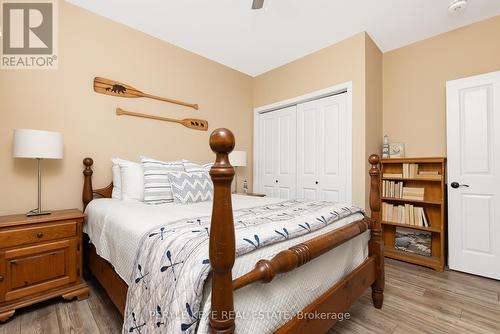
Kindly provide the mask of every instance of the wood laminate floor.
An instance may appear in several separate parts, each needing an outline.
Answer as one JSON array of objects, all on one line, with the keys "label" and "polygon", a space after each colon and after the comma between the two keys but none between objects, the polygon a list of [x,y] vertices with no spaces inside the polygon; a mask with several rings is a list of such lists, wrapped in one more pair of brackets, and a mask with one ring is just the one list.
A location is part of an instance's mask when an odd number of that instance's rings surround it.
[{"label": "wood laminate floor", "polygon": [[[401,334],[424,333],[500,333],[500,282],[471,275],[450,271],[439,273],[432,270],[392,260],[386,260],[386,285],[384,306],[381,311],[372,307],[370,290],[350,308],[351,319],[338,323],[330,330],[329,334],[348,333],[386,333]],[[84,301],[67,302],[59,299],[50,301],[18,311],[12,319],[0,326],[0,334],[25,334],[46,333],[55,334],[78,333],[121,333],[121,317],[101,287],[91,280],[91,297]]]}]

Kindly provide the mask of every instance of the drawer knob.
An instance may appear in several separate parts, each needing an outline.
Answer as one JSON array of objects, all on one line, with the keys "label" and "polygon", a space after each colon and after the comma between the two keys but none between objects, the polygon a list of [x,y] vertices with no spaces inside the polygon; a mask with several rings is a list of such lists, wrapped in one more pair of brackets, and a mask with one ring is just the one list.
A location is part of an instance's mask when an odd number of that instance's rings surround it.
[{"label": "drawer knob", "polygon": [[42,238],[44,234],[42,233],[44,232],[38,232],[37,235],[38,238]]},{"label": "drawer knob", "polygon": [[0,275],[0,282],[3,282],[4,280],[4,276]]}]

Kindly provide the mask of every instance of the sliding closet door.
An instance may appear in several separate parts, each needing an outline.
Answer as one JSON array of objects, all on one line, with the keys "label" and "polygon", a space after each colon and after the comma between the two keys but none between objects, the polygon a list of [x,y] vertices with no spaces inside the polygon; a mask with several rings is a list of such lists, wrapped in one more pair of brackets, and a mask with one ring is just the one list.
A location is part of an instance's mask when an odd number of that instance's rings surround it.
[{"label": "sliding closet door", "polygon": [[268,196],[287,199],[295,197],[296,167],[296,106],[286,108],[266,113],[260,115],[259,125],[260,131],[260,155],[261,159],[259,169],[261,186],[260,191],[264,193]]},{"label": "sliding closet door", "polygon": [[348,164],[347,147],[347,141],[350,134],[347,121],[346,93],[324,98],[297,105],[297,198],[336,201],[350,201],[347,197],[347,168]]}]

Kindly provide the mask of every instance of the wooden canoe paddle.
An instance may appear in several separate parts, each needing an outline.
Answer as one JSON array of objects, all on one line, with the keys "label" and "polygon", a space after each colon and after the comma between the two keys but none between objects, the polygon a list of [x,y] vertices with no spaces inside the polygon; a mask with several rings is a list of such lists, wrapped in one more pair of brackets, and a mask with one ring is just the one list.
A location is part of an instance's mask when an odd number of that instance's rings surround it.
[{"label": "wooden canoe paddle", "polygon": [[151,119],[177,123],[181,124],[186,127],[192,129],[203,131],[208,131],[208,121],[199,119],[193,119],[189,118],[180,120],[152,115],[127,111],[117,107],[116,112],[117,115],[126,115],[131,116]]},{"label": "wooden canoe paddle", "polygon": [[94,91],[102,94],[121,97],[134,98],[144,97],[180,105],[192,108],[198,110],[198,104],[193,104],[189,103],[168,98],[161,97],[145,93],[129,85],[123,83],[108,79],[100,77],[94,77]]}]

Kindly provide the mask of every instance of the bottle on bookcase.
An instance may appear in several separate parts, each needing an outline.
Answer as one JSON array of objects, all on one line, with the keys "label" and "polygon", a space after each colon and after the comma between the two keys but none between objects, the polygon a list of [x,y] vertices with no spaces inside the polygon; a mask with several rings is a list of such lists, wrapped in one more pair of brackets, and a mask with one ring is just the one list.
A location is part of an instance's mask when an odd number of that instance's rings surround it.
[{"label": "bottle on bookcase", "polygon": [[389,139],[387,134],[385,135],[384,135],[383,139],[382,154],[382,158],[384,159],[389,158]]},{"label": "bottle on bookcase", "polygon": [[244,180],[243,185],[243,191],[246,195],[248,192],[248,185],[247,180]]}]

